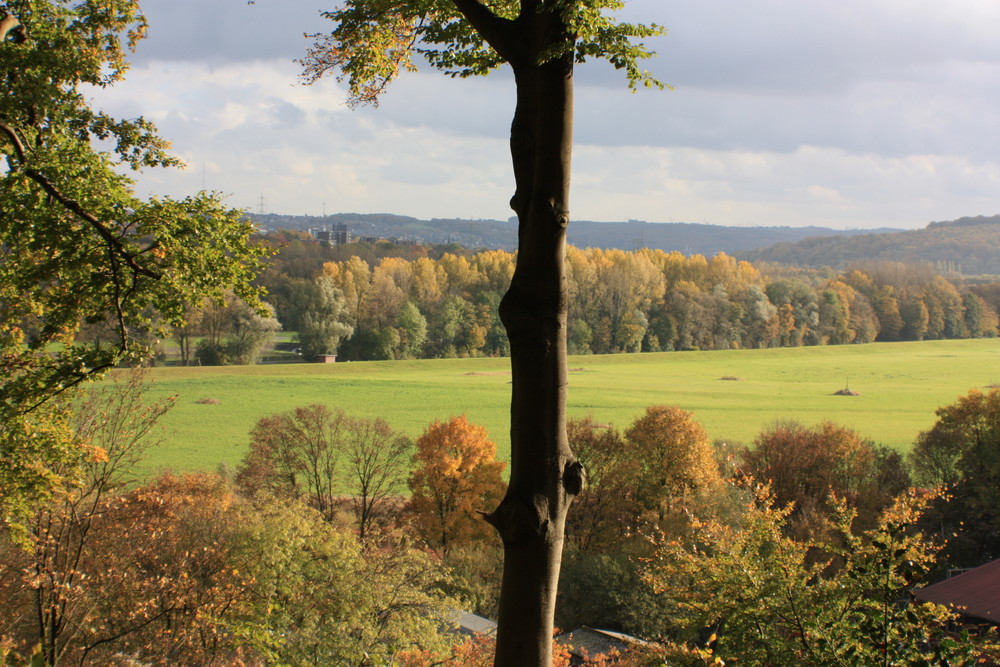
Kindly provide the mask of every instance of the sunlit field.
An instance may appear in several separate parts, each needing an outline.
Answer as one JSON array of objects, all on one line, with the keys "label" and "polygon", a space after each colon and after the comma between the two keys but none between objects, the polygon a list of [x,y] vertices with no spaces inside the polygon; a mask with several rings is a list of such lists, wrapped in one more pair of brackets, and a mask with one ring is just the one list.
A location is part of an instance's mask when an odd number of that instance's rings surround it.
[{"label": "sunlit field", "polygon": [[[623,429],[650,404],[673,404],[693,412],[713,439],[750,442],[763,427],[779,419],[794,419],[809,425],[828,419],[852,427],[872,440],[906,451],[919,432],[933,425],[936,409],[972,389],[1000,383],[1000,340],[992,339],[758,350],[666,353],[570,357],[569,415],[590,416]],[[144,474],[167,468],[179,471],[216,469],[220,464],[236,467],[246,450],[249,432],[258,417],[320,402],[356,416],[384,418],[396,428],[415,438],[430,421],[460,414],[486,427],[497,442],[501,458],[507,456],[510,378],[506,358],[390,362],[356,362],[331,365],[303,364],[205,368],[153,368],[151,396],[177,395],[176,406],[163,420],[163,444],[148,453]],[[859,396],[839,396],[834,393],[848,386]]]}]

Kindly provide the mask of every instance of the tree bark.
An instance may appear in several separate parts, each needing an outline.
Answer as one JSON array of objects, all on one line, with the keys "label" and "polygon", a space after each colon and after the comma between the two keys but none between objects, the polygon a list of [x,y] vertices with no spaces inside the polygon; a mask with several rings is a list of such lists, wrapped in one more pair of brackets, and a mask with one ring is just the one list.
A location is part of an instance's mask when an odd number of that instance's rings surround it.
[{"label": "tree bark", "polygon": [[516,185],[511,204],[519,219],[518,257],[512,281],[499,310],[510,341],[512,377],[510,485],[501,505],[487,518],[498,530],[504,545],[504,569],[501,589],[495,662],[496,667],[550,667],[552,658],[551,638],[566,516],[571,501],[583,484],[583,470],[568,447],[565,424],[567,303],[564,264],[570,176],[573,105],[573,53],[539,63],[540,55],[553,43],[566,43],[565,26],[557,12],[524,12],[517,21],[521,47],[507,59],[514,71],[517,93],[517,104],[511,132],[511,149]]},{"label": "tree bark", "polygon": [[22,41],[23,37],[23,27],[17,17],[7,12],[0,21],[0,43],[7,41],[12,34],[14,41]]}]

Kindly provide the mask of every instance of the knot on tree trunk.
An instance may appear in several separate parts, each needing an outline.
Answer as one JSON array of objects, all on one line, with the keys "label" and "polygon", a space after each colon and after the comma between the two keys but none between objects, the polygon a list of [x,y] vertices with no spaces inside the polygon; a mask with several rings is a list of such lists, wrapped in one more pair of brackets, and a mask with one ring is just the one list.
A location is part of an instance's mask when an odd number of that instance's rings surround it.
[{"label": "knot on tree trunk", "polygon": [[563,486],[567,494],[573,496],[579,495],[585,488],[587,480],[586,470],[583,464],[579,461],[573,461],[567,463],[565,467],[562,480]]},{"label": "knot on tree trunk", "polygon": [[563,230],[567,228],[570,221],[570,216],[567,208],[554,199],[549,199],[548,202],[549,215],[559,228]]},{"label": "knot on tree trunk", "polygon": [[531,502],[509,496],[505,497],[495,511],[485,516],[485,520],[495,527],[499,533],[505,545],[515,545],[533,542],[540,539],[544,540],[549,530],[550,523],[547,514],[548,501],[545,497],[536,495]]}]

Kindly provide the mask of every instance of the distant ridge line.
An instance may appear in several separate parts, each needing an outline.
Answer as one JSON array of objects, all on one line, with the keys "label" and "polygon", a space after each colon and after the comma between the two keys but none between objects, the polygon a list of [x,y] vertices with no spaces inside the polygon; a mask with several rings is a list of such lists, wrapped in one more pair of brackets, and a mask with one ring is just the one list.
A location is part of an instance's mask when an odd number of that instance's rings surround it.
[{"label": "distant ridge line", "polygon": [[[581,220],[571,222],[567,240],[574,246],[629,250],[645,247],[688,254],[714,255],[721,251],[730,254],[818,237],[841,237],[878,232],[885,233],[902,231],[891,228],[872,230],[838,230],[821,227],[770,227],[766,226],[740,227],[688,222],[664,222],[660,223],[632,220],[621,222],[597,222]],[[324,216],[297,216],[272,214],[250,214],[255,222],[270,230],[282,228],[304,230],[345,223],[353,236],[389,238],[412,242],[441,244],[454,243],[471,248],[514,250],[516,246],[516,224],[511,221],[452,219],[421,220],[413,217],[391,214],[336,213]]]}]

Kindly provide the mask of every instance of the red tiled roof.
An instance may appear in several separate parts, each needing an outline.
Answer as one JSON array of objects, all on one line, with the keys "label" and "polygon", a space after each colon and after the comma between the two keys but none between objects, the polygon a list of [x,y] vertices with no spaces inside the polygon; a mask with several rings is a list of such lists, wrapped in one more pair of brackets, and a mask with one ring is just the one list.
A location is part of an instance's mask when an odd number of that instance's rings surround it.
[{"label": "red tiled roof", "polygon": [[976,568],[916,591],[915,596],[918,600],[947,606],[959,613],[1000,624],[1000,558]]}]

